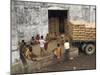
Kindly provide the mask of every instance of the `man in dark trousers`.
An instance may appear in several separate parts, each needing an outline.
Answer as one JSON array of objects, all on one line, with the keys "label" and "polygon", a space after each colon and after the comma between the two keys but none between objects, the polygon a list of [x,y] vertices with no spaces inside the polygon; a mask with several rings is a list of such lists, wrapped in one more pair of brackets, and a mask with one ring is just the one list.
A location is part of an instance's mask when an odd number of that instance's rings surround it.
[{"label": "man in dark trousers", "polygon": [[68,40],[66,40],[64,44],[64,52],[63,57],[64,57],[63,59],[65,62],[68,58],[68,53],[70,48],[70,44]]}]

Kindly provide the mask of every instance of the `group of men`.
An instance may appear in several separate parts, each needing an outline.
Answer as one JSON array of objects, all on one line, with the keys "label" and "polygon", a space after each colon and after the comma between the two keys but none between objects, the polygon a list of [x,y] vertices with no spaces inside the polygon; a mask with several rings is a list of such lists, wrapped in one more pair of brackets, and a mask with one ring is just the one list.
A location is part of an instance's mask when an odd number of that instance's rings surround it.
[{"label": "group of men", "polygon": [[[27,44],[23,39],[22,42],[20,44],[20,58],[24,66],[28,63],[27,62],[26,59],[33,60],[31,61],[35,61],[37,60],[33,58],[38,56],[34,54],[32,50],[32,46],[36,44],[39,44],[40,48],[40,55],[43,56],[47,53],[48,49],[48,45],[49,41],[51,41],[48,34],[47,35],[45,39],[44,38],[42,35],[41,38],[38,34],[36,39],[35,40],[33,36],[30,42],[31,43],[27,45]],[[60,57],[65,54],[62,53],[61,45],[65,46],[64,47],[64,51],[65,49],[64,53],[65,53],[69,50],[70,46],[68,40],[65,41],[63,38],[65,37],[61,35],[61,40],[62,38],[63,42],[59,43],[58,42],[56,48],[54,48],[53,53],[54,55],[58,60],[62,58]],[[52,39],[55,40],[59,40],[57,39]],[[57,37],[56,35],[55,38]]]}]

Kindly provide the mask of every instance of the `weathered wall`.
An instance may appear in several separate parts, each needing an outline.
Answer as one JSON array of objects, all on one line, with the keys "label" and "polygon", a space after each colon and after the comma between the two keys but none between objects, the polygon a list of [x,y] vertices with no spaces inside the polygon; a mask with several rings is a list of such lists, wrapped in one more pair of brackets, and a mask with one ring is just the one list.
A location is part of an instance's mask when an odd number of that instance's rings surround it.
[{"label": "weathered wall", "polygon": [[38,34],[43,35],[45,36],[47,32],[48,34],[48,10],[69,10],[68,17],[69,20],[84,20],[88,22],[95,22],[95,6],[91,6],[75,5],[60,4],[50,3],[45,3],[33,2],[17,1],[13,1],[12,4],[11,11],[12,17],[11,15],[12,21],[11,19],[12,27],[12,46],[13,48],[11,49],[15,49],[17,47],[18,41],[22,40],[20,39],[26,39],[24,40],[29,41],[31,37],[32,36]]},{"label": "weathered wall", "polygon": [[23,40],[21,39],[25,39],[25,41],[29,41],[33,35],[35,36],[36,34],[45,35],[46,35],[47,32],[48,34],[48,12],[44,5],[40,3],[23,2],[18,1],[16,2],[17,1],[13,2],[12,3],[12,11],[11,9],[12,16],[11,14],[12,19],[11,24],[12,22],[12,45],[13,49],[16,49],[16,47],[18,43],[18,41]]}]

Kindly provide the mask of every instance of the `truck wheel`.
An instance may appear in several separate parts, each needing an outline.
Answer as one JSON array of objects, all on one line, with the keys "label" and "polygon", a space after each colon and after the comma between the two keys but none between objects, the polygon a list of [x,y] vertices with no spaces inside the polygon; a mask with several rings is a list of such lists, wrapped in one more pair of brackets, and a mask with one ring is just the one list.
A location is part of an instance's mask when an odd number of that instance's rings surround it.
[{"label": "truck wheel", "polygon": [[86,45],[87,44],[83,44],[81,48],[83,50],[81,51],[85,51]]},{"label": "truck wheel", "polygon": [[92,55],[95,51],[95,46],[92,44],[88,44],[85,49],[85,53],[88,55]]}]

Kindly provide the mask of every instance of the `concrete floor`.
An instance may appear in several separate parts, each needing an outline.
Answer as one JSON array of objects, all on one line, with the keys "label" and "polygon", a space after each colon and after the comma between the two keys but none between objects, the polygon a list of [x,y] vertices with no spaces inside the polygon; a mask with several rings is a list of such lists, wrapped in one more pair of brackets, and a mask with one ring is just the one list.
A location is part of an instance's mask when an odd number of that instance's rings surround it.
[{"label": "concrete floor", "polygon": [[[15,67],[13,65],[12,72],[13,73],[33,73],[44,72],[48,72],[63,71],[67,71],[80,70],[84,70],[95,69],[96,67],[96,54],[94,54],[90,56],[87,55],[82,52],[79,52],[79,56],[75,58],[72,60],[67,60],[63,62],[62,61],[60,62],[52,63],[46,66],[39,68],[41,65],[36,65],[38,64],[37,61],[31,62],[33,61],[28,61],[29,66],[28,64],[28,70],[27,71],[23,71],[23,67],[21,67],[22,65],[20,61],[17,65],[17,69],[19,70],[14,70]],[[52,50],[56,47],[57,42],[55,41],[51,41],[49,44],[48,49],[48,53],[45,58],[43,56],[43,58],[47,60],[47,59],[50,59],[46,57],[49,56],[52,54]],[[37,55],[38,55],[38,58],[42,58],[40,56],[40,50],[39,45],[35,45],[33,48],[33,52]],[[62,47],[62,53],[63,51],[63,45]],[[49,63],[47,62],[51,60],[49,60],[46,62]]]},{"label": "concrete floor", "polygon": [[49,72],[62,71],[68,71],[81,70],[87,70],[96,69],[96,55],[94,54],[90,56],[85,55],[84,53],[80,53],[78,57],[77,57],[72,60],[67,60],[64,62],[57,63],[43,68],[41,72]]}]

